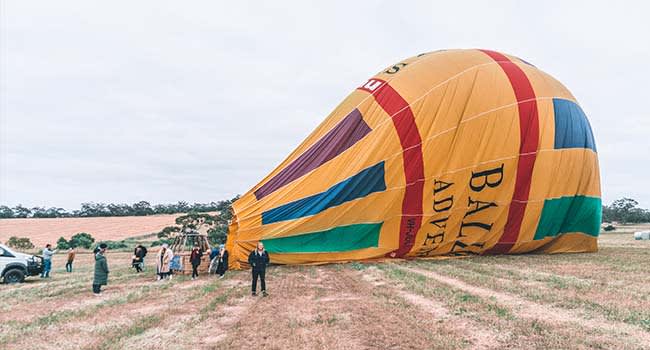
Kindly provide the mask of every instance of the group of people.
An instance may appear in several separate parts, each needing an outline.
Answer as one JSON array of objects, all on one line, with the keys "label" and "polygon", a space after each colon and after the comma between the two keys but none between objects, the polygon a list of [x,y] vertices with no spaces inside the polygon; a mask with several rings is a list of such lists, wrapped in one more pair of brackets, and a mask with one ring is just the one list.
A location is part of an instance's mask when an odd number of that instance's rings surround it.
[{"label": "group of people", "polygon": [[[158,252],[156,260],[157,276],[157,280],[172,279],[173,270],[180,269],[180,262],[177,261],[178,258],[167,244],[163,244]],[[210,252],[210,264],[207,271],[211,274],[218,274],[219,278],[223,278],[228,268],[228,253],[223,244],[217,248],[213,248]],[[194,280],[199,277],[199,273],[198,269],[202,262],[204,253],[198,244],[193,246],[189,258],[192,269],[191,279]]]},{"label": "group of people", "polygon": [[[46,247],[42,250],[43,264],[43,269],[40,276],[42,278],[49,278],[52,266],[52,257],[58,250],[52,248],[51,244],[46,244]],[[67,254],[67,261],[65,266],[68,273],[72,272],[72,266],[76,255],[76,251],[73,247],[69,247]]]},{"label": "group of people", "polygon": [[[259,279],[261,286],[261,292],[263,296],[267,296],[265,277],[266,269],[270,262],[269,256],[262,242],[258,242],[256,249],[248,255],[248,262],[252,270],[252,281],[251,288],[253,297],[257,295],[257,285]],[[108,248],[107,244],[101,243],[94,250],[95,265],[92,287],[93,293],[97,296],[101,295],[101,287],[107,285],[109,270],[106,255]],[[157,280],[171,279],[173,270],[178,267],[173,267],[175,255],[167,244],[163,244],[156,257]],[[210,264],[208,270],[208,274],[217,274],[222,279],[228,269],[229,254],[222,243],[218,248],[213,248],[210,252]],[[144,259],[147,254],[147,248],[139,244],[134,250],[132,258],[132,266],[138,274],[144,270]],[[201,264],[204,251],[196,244],[190,254],[190,263],[192,267],[192,280],[199,278],[198,268]],[[52,257],[58,250],[52,249],[51,244],[47,244],[43,252],[44,269],[40,277],[48,278],[51,270],[52,262]],[[66,272],[72,272],[72,265],[76,255],[74,248],[70,248],[67,255]]]},{"label": "group of people", "polygon": [[[263,296],[268,296],[265,279],[266,269],[270,262],[269,254],[264,248],[264,244],[260,241],[255,249],[248,255],[248,262],[251,267],[252,276],[251,291],[253,296],[257,296],[257,289],[258,279],[260,282],[261,292]],[[223,278],[229,266],[229,254],[222,243],[218,248],[214,248],[209,252],[210,264],[208,268],[208,274],[219,274],[219,278]],[[157,270],[157,280],[171,279],[173,270],[172,266],[174,262],[174,254],[167,244],[163,244],[158,252],[156,260]],[[191,249],[189,261],[192,267],[192,273],[191,278],[194,280],[199,277],[198,267],[201,265],[204,253],[198,244]],[[136,247],[134,255],[134,264],[138,261],[143,261],[136,258],[143,252]],[[146,248],[142,247],[144,250],[144,255],[146,255]],[[141,268],[136,267],[140,273]]]}]

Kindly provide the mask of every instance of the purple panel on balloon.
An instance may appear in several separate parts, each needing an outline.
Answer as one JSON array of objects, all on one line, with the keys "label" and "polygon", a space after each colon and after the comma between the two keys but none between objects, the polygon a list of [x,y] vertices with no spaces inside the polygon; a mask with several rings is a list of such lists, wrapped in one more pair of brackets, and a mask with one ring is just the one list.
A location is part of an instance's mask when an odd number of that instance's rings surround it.
[{"label": "purple panel on balloon", "polygon": [[370,127],[365,123],[359,110],[354,109],[332,129],[305,152],[258,189],[254,193],[257,199],[261,199],[322,165],[340,154],[360,140],[371,131]]}]

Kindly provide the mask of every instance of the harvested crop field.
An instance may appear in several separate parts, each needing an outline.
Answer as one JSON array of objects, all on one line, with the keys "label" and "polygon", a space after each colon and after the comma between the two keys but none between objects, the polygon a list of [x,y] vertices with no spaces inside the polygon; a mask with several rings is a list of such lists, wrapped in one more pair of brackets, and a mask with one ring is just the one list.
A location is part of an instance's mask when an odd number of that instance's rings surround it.
[{"label": "harvested crop field", "polygon": [[6,242],[10,236],[27,237],[37,246],[42,246],[47,243],[55,244],[58,238],[62,236],[68,239],[74,234],[82,232],[90,233],[97,241],[106,240],[120,240],[131,237],[145,235],[158,232],[167,226],[174,225],[175,218],[184,214],[173,214],[169,215],[134,216],[124,217],[101,217],[79,218],[51,218],[23,219],[0,219],[0,242]]},{"label": "harvested crop field", "polygon": [[138,275],[128,268],[130,253],[109,252],[110,280],[103,296],[95,298],[90,291],[92,275],[91,254],[80,254],[73,273],[65,273],[63,255],[55,256],[53,276],[48,280],[33,278],[21,285],[1,285],[0,293],[0,348],[15,349],[221,349],[242,349],[258,344],[264,349],[521,349],[576,348],[649,349],[650,342],[650,241],[634,241],[630,234],[603,234],[600,239],[600,252],[588,254],[501,256],[361,264],[357,263],[316,266],[276,266],[267,271],[269,297],[251,297],[249,291],[249,271],[231,271],[221,280],[206,275],[194,282],[183,276],[176,276],[170,281],[155,282],[150,256],[148,270]]}]

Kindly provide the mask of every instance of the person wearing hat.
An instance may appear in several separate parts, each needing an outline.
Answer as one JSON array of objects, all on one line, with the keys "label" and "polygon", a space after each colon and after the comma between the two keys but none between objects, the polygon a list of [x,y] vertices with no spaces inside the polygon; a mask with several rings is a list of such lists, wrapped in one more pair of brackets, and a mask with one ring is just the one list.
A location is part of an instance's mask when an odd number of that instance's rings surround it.
[{"label": "person wearing hat", "polygon": [[99,251],[95,255],[95,264],[93,284],[93,292],[96,297],[101,295],[101,285],[107,285],[108,276],[109,272],[107,261],[105,254],[108,247],[106,243],[101,243],[99,246]]},{"label": "person wearing hat", "polygon": [[222,243],[219,247],[219,252],[215,258],[216,260],[217,258],[217,267],[216,272],[220,277],[218,278],[223,278],[225,273],[228,269],[228,252],[223,244]]}]

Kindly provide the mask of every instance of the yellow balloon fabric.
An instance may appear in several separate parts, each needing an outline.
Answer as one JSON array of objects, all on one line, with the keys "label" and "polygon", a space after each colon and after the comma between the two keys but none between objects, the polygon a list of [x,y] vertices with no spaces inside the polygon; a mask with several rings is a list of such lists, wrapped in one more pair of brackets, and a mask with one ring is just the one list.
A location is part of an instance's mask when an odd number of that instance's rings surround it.
[{"label": "yellow balloon fabric", "polygon": [[247,257],[259,241],[264,243],[273,264],[307,264],[360,260],[478,254],[496,254],[582,252],[596,251],[601,218],[600,179],[595,141],[587,118],[573,96],[561,83],[532,65],[516,57],[488,50],[442,50],[411,57],[387,68],[362,84],[343,101],[304,142],[261,182],[233,204],[234,218],[229,229],[227,244],[233,268],[247,268]]}]

